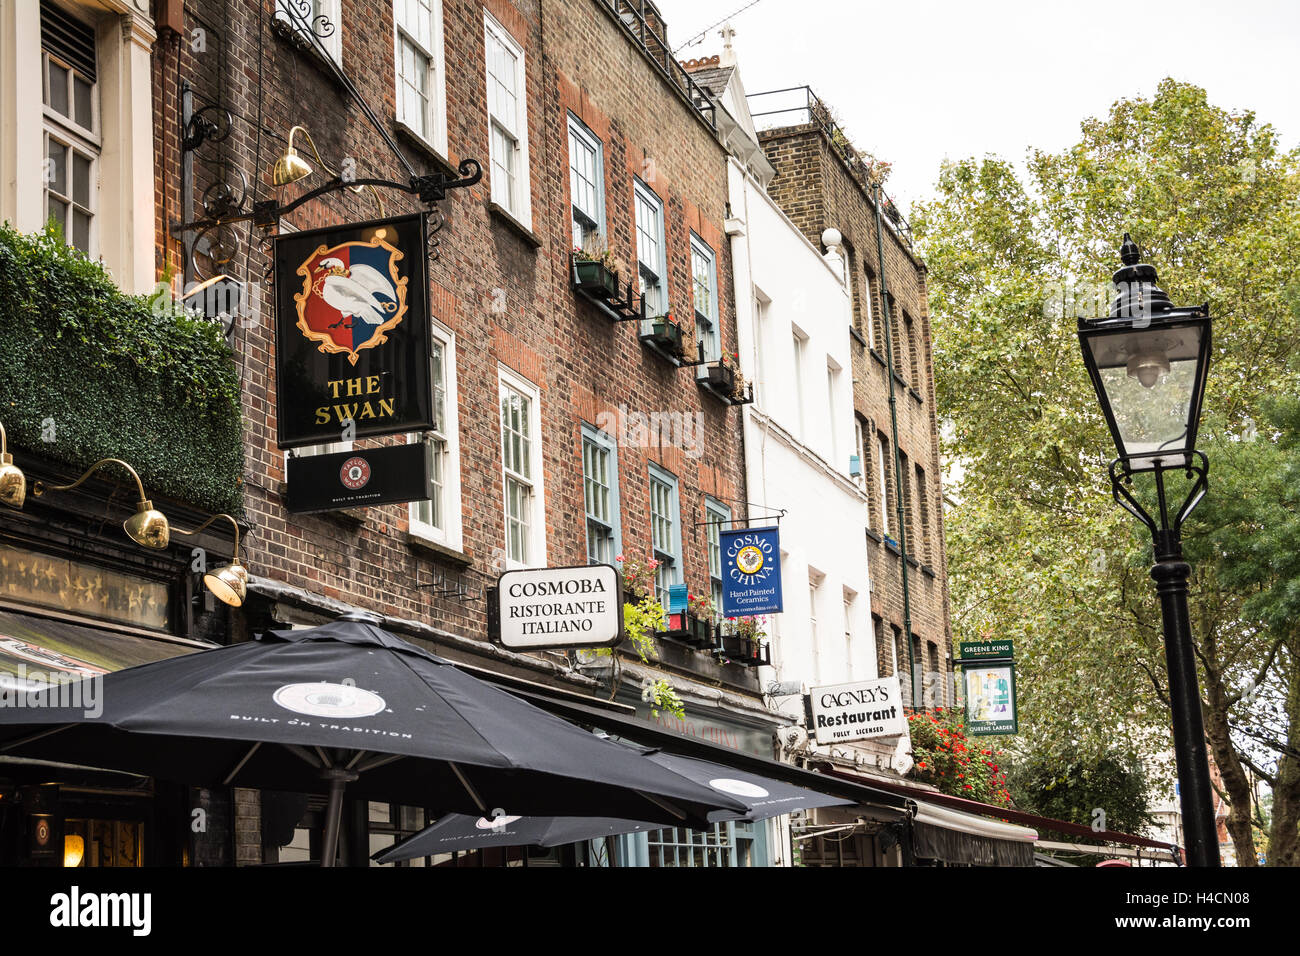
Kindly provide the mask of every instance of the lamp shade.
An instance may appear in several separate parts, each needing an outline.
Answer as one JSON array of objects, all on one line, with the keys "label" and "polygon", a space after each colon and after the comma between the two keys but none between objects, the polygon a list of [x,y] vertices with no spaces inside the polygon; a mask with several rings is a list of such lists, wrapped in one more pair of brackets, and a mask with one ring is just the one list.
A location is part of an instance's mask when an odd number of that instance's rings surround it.
[{"label": "lamp shade", "polygon": [[205,585],[215,597],[227,604],[236,607],[242,606],[247,594],[248,570],[236,560],[230,565],[205,575],[203,579]]},{"label": "lamp shade", "polygon": [[287,185],[309,176],[313,171],[311,166],[298,154],[295,148],[289,146],[284,153],[276,161],[273,171],[273,182],[275,186]]},{"label": "lamp shade", "polygon": [[124,529],[131,539],[142,546],[158,550],[167,549],[170,538],[170,528],[166,517],[160,512],[154,509],[150,500],[141,500],[138,504],[136,513],[124,522]]},{"label": "lamp shade", "polygon": [[1126,234],[1121,253],[1124,266],[1113,275],[1117,293],[1110,317],[1079,320],[1078,332],[1084,359],[1120,458],[1129,472],[1186,466],[1194,449],[1209,361],[1212,329],[1208,306],[1175,309],[1157,285],[1154,267],[1138,263],[1139,249]]}]

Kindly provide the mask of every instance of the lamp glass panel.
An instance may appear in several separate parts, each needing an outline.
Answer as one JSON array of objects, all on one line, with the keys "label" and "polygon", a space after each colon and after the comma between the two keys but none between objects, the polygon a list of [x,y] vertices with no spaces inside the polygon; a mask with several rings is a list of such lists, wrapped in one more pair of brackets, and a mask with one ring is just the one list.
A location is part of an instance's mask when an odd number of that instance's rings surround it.
[{"label": "lamp glass panel", "polygon": [[[1169,458],[1140,460],[1131,464],[1135,469],[1153,468],[1157,460],[1168,466],[1184,458],[1191,445],[1190,430],[1204,327],[1199,324],[1169,328],[1154,326],[1142,329],[1089,336],[1086,341],[1095,361],[1120,446],[1120,454],[1130,456],[1170,451]],[[1149,387],[1129,374],[1130,360],[1154,369],[1154,381]],[[1168,372],[1163,371],[1163,362],[1168,362]]]}]

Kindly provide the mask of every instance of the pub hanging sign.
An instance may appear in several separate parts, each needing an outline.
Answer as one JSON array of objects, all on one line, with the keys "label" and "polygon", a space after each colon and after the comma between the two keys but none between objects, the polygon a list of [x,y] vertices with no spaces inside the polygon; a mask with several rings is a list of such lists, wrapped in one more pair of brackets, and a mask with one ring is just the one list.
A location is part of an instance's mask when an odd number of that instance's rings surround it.
[{"label": "pub hanging sign", "polygon": [[434,427],[430,379],[430,340],[425,217],[418,214],[377,221],[277,235],[274,254],[277,340],[278,445],[283,448],[424,430]]}]

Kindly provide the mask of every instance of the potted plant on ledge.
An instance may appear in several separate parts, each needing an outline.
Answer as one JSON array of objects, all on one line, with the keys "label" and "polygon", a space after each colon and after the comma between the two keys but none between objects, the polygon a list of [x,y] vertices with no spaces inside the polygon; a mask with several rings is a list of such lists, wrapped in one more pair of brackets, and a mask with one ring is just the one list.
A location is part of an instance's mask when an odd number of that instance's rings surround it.
[{"label": "potted plant on ledge", "polygon": [[602,298],[612,298],[618,295],[618,270],[612,253],[601,237],[597,234],[582,247],[574,247],[572,252],[573,280],[574,286],[594,296]]},{"label": "potted plant on ledge", "polygon": [[642,341],[652,344],[675,358],[680,359],[684,354],[684,348],[683,329],[671,312],[646,321],[647,331],[641,335]]}]

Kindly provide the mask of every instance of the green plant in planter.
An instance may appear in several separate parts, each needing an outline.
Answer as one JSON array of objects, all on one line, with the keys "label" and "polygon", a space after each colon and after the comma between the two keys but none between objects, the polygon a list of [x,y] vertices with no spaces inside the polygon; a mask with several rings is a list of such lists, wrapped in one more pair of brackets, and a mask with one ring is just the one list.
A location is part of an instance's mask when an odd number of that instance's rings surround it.
[{"label": "green plant in planter", "polygon": [[907,776],[932,784],[945,793],[999,806],[1011,806],[1011,798],[1003,765],[1005,751],[993,744],[967,737],[964,731],[964,716],[960,711],[936,707],[929,713],[922,711],[908,714],[909,727],[914,765]]},{"label": "green plant in planter", "polygon": [[[624,602],[624,629],[626,637],[636,651],[642,663],[650,663],[657,653],[653,635],[666,629],[667,613],[655,597],[655,577],[659,562],[620,554],[614,559],[621,565],[625,594],[635,599]],[[663,709],[682,720],[685,715],[684,705],[670,684],[665,679],[657,679],[650,682],[643,691],[643,698],[652,704],[652,713],[656,718]]]}]

